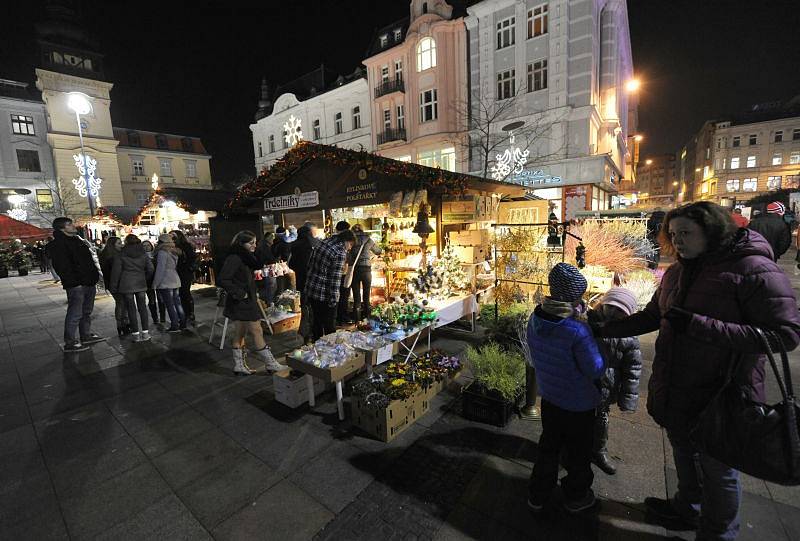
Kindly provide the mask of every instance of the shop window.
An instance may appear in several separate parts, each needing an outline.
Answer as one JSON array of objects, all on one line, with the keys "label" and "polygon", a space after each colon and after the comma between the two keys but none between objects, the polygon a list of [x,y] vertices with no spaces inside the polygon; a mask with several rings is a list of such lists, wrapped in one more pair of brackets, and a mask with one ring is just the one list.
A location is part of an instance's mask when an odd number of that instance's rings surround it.
[{"label": "shop window", "polygon": [[38,151],[34,150],[18,149],[16,150],[18,165],[18,170],[21,172],[41,172],[41,168],[39,158]]},{"label": "shop window", "polygon": [[36,199],[37,205],[41,211],[50,211],[54,210],[54,203],[52,193],[52,191],[48,189],[36,189]]}]

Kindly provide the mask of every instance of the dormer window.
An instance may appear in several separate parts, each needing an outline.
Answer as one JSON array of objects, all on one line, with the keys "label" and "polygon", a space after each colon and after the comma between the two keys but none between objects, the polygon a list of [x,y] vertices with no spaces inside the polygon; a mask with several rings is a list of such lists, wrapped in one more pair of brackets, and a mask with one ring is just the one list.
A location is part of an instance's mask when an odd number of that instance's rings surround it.
[{"label": "dormer window", "polygon": [[437,66],[436,53],[436,45],[434,40],[428,36],[419,41],[417,49],[417,70],[420,72]]},{"label": "dormer window", "polygon": [[402,33],[401,29],[395,29],[394,32],[394,39],[395,43],[399,43],[400,42],[402,37]]},{"label": "dormer window", "polygon": [[181,142],[182,148],[184,152],[190,152],[190,153],[194,151],[193,144],[193,142],[191,138],[185,137],[186,138],[182,138]]},{"label": "dormer window", "polygon": [[428,12],[428,6],[427,2],[424,2],[422,5],[422,14],[427,14]]},{"label": "dormer window", "polygon": [[379,39],[381,48],[385,48],[388,44],[388,34],[382,34]]},{"label": "dormer window", "polygon": [[138,133],[133,131],[127,133],[129,147],[130,146],[137,147],[141,146],[140,137]]},{"label": "dormer window", "polygon": [[162,149],[168,149],[168,145],[166,136],[159,134],[155,136],[156,144],[157,148]]}]

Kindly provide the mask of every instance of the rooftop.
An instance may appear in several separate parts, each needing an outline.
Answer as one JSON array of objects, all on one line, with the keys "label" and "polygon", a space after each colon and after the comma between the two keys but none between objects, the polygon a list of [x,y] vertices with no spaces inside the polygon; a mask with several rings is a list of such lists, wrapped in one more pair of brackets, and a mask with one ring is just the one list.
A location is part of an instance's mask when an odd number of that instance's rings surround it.
[{"label": "rooftop", "polygon": [[119,141],[121,146],[189,153],[207,155],[207,152],[201,140],[197,137],[169,134],[118,127],[114,127],[113,130],[115,139]]}]

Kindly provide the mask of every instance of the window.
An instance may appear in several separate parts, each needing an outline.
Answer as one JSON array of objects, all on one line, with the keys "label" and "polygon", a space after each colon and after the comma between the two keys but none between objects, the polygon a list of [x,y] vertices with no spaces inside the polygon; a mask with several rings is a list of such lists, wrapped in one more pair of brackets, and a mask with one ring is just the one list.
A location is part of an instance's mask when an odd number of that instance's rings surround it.
[{"label": "window", "polygon": [[38,152],[35,150],[16,149],[19,171],[22,172],[41,172],[41,168],[39,160]]},{"label": "window", "polygon": [[11,114],[12,126],[12,130],[14,134],[23,135],[35,135],[33,118],[29,116],[17,115]]},{"label": "window", "polygon": [[438,119],[438,108],[437,89],[432,89],[420,93],[420,122],[424,122]]},{"label": "window", "polygon": [[782,188],[786,189],[796,189],[800,188],[800,175],[797,174],[793,175],[787,175],[784,180]]},{"label": "window", "polygon": [[396,108],[397,122],[397,126],[398,130],[405,130],[404,105],[398,105]]},{"label": "window", "polygon": [[194,152],[194,147],[192,139],[187,137],[185,137],[181,139],[181,145],[184,152],[186,152],[190,153]]},{"label": "window", "polygon": [[185,176],[188,178],[197,178],[197,164],[196,160],[184,160],[185,164],[186,174]]},{"label": "window", "polygon": [[411,162],[411,156],[409,155],[405,155],[407,156],[400,156],[394,159],[398,160],[396,161],[407,162]]},{"label": "window", "polygon": [[382,83],[387,83],[389,80],[389,67],[387,66],[382,66],[381,69],[381,79]]},{"label": "window", "polygon": [[161,176],[172,176],[172,168],[171,159],[167,158],[159,158],[160,166]]},{"label": "window", "polygon": [[795,165],[800,164],[800,152],[796,151],[792,152],[791,151],[789,163],[793,165]]},{"label": "window", "polygon": [[334,118],[335,124],[335,133],[336,135],[344,133],[343,132],[343,125],[342,114],[343,113],[340,112],[336,113]]},{"label": "window", "polygon": [[275,150],[275,138],[274,134],[270,134],[268,139],[269,147],[269,152],[274,154]]},{"label": "window", "polygon": [[312,124],[313,128],[313,136],[314,140],[318,140],[321,138],[320,121],[319,119],[315,119]]},{"label": "window", "polygon": [[263,147],[262,142],[259,141],[257,144],[257,149],[258,157],[263,157]]},{"label": "window", "polygon": [[128,145],[130,146],[137,147],[141,146],[140,135],[136,132],[131,131],[127,133],[128,141]]},{"label": "window", "polygon": [[741,140],[740,136],[735,136],[734,138],[733,136],[732,145],[734,147],[739,147],[741,142]]},{"label": "window", "polygon": [[527,71],[527,80],[528,92],[542,90],[547,88],[547,59],[541,60],[528,64]]},{"label": "window", "polygon": [[509,46],[515,44],[515,17],[511,17],[497,23],[496,27],[497,29],[497,48],[498,50]]},{"label": "window", "polygon": [[545,34],[548,30],[548,5],[546,4],[528,10],[527,30],[527,35],[528,39]]},{"label": "window", "polygon": [[394,67],[395,79],[398,80],[402,80],[403,68],[403,63],[402,59],[395,60]]},{"label": "window", "polygon": [[783,140],[783,131],[781,130],[777,130],[779,131],[775,131],[774,136],[774,142],[782,142]]},{"label": "window", "polygon": [[767,190],[777,190],[781,188],[781,176],[769,176],[767,179]]},{"label": "window", "polygon": [[751,145],[757,145],[757,142],[758,138],[756,134],[751,134],[750,136],[749,134],[749,139],[748,144]]},{"label": "window", "polygon": [[782,163],[782,154],[780,153],[774,153],[772,159],[772,165],[781,165]]},{"label": "window", "polygon": [[380,47],[383,48],[387,46],[388,44],[388,35],[386,34],[382,34],[379,39],[380,43]]},{"label": "window", "polygon": [[[706,179],[710,177],[710,167],[706,165],[706,166],[703,167],[703,179]],[[662,168],[659,172],[663,174],[663,169]]]},{"label": "window", "polygon": [[388,132],[391,128],[391,110],[389,109],[384,109],[383,114],[383,118],[384,130]]},{"label": "window", "polygon": [[706,160],[710,159],[710,154],[711,150],[709,146],[708,148],[707,146],[705,154],[705,158]]},{"label": "window", "polygon": [[449,147],[444,149],[421,152],[418,155],[418,164],[434,168],[438,167],[445,170],[451,171],[455,171],[455,151],[454,147]]},{"label": "window", "polygon": [[717,145],[716,147],[718,150],[722,148],[722,138],[718,138],[717,141]]},{"label": "window", "polygon": [[721,168],[721,159],[719,158],[715,158],[715,161],[714,166],[715,170],[720,170]]},{"label": "window", "polygon": [[740,165],[740,158],[738,157],[732,157],[731,160],[730,165],[730,169],[738,169]]},{"label": "window", "polygon": [[420,72],[436,66],[437,65],[436,56],[436,45],[434,40],[429,37],[421,39],[417,47],[417,71]]},{"label": "window", "polygon": [[753,192],[757,191],[757,178],[745,178],[743,182],[743,191],[748,191]]},{"label": "window", "polygon": [[401,41],[402,37],[402,30],[400,29],[395,29],[393,35],[394,33],[394,39],[395,43],[399,43]]},{"label": "window", "polygon": [[40,210],[46,211],[54,209],[54,203],[52,194],[51,190],[47,189],[36,189],[36,199],[37,205]]},{"label": "window", "polygon": [[131,156],[132,174],[135,176],[141,176],[145,175],[144,170],[144,156]]},{"label": "window", "polygon": [[136,192],[135,197],[136,195],[136,199],[137,205],[141,207],[145,205],[149,202],[150,198],[150,194],[147,192]]},{"label": "window", "polygon": [[756,157],[755,155],[751,155],[747,157],[746,163],[746,167],[750,168],[755,167],[756,167]]},{"label": "window", "polygon": [[160,135],[160,134],[155,136],[157,148],[162,149],[167,149],[168,147],[167,139],[164,135]]},{"label": "window", "polygon": [[800,140],[800,128],[795,128],[794,130],[793,128],[792,139],[794,141]]},{"label": "window", "polygon": [[502,100],[512,98],[515,94],[515,70],[512,69],[501,72],[497,74],[497,99]]},{"label": "window", "polygon": [[361,123],[360,106],[355,106],[352,110],[352,115],[353,129],[358,129],[361,127]]},{"label": "window", "polygon": [[726,181],[726,188],[728,192],[735,192],[739,191],[740,186],[740,182],[739,179],[730,179]]}]

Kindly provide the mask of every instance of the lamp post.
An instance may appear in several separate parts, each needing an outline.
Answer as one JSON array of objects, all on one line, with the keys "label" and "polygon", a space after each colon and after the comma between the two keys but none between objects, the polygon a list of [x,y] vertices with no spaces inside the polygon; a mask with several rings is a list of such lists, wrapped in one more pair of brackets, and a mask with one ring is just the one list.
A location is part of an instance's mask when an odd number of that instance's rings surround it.
[{"label": "lamp post", "polygon": [[86,183],[87,195],[90,217],[94,217],[94,205],[92,197],[92,188],[90,184],[88,164],[86,154],[84,150],[84,144],[80,116],[85,115],[90,113],[92,109],[91,103],[85,94],[77,92],[73,92],[68,95],[68,108],[75,112],[79,135],[81,154],[84,169],[83,172],[84,180]]}]

